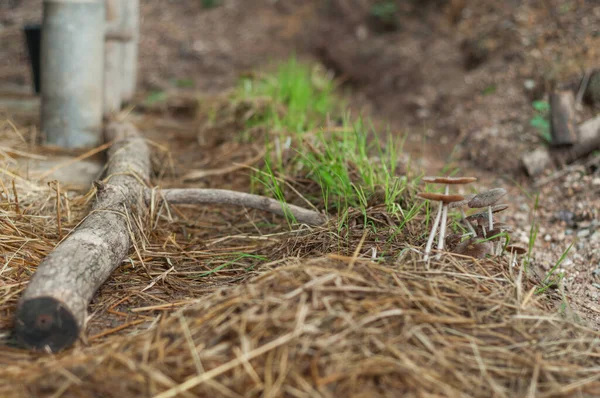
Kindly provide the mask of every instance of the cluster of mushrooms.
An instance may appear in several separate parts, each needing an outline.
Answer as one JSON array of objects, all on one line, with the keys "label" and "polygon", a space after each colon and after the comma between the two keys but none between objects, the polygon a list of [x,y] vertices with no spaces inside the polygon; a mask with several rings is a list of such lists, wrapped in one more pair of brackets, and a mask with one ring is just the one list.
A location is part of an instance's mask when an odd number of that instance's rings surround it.
[{"label": "cluster of mushrooms", "polygon": [[[457,254],[478,258],[484,258],[488,255],[498,255],[502,252],[503,239],[512,229],[509,225],[493,221],[493,215],[507,209],[509,205],[496,203],[506,195],[506,189],[496,188],[474,195],[458,195],[449,193],[450,185],[467,184],[477,181],[476,177],[425,177],[421,180],[428,183],[445,185],[444,193],[421,192],[417,195],[424,199],[440,202],[426,246],[424,254],[424,261],[428,262],[436,234],[438,235],[437,256],[439,257],[446,246],[447,250]],[[462,216],[461,222],[468,232],[447,234],[447,221],[449,209],[459,209]],[[518,246],[510,245],[503,248],[512,255],[511,265],[514,265],[516,256],[526,253],[526,249]],[[473,209],[485,209],[467,216],[463,208],[465,205]]]}]

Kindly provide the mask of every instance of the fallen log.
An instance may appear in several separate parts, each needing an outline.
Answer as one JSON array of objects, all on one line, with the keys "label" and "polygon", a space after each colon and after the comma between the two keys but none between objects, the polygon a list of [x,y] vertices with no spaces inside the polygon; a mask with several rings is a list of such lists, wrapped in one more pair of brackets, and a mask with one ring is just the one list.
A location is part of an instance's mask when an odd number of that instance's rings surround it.
[{"label": "fallen log", "polygon": [[[132,213],[147,214],[147,205],[156,200],[162,200],[172,204],[229,204],[264,210],[282,216],[291,215],[299,222],[311,225],[320,225],[326,221],[326,217],[320,213],[258,195],[218,189],[171,189],[160,191],[147,188],[150,170],[150,151],[145,141],[131,124],[111,123],[106,130],[106,140],[114,142],[109,151],[106,182],[95,182],[97,193],[92,212],[42,262],[33,276],[18,305],[15,324],[16,338],[27,348],[56,352],[73,344],[84,329],[88,306],[95,292],[127,256],[136,232],[134,222],[129,218]],[[159,192],[158,199],[154,195]]]},{"label": "fallen log", "polygon": [[105,129],[106,141],[115,141],[108,153],[107,183],[97,183],[97,196],[91,212],[41,263],[28,285],[18,305],[15,323],[16,338],[26,347],[55,352],[67,347],[74,343],[85,326],[86,310],[95,292],[114,270],[120,265],[127,255],[132,244],[134,223],[128,219],[132,212],[145,213],[144,190],[149,179],[150,167],[150,151],[145,141],[131,124],[112,123]]},{"label": "fallen log", "polygon": [[147,204],[152,200],[153,193],[158,193],[157,198],[161,199],[170,204],[222,204],[235,205],[267,211],[284,217],[288,214],[293,216],[298,222],[310,225],[322,225],[326,220],[325,216],[318,212],[306,209],[293,205],[283,203],[277,200],[262,196],[241,192],[219,189],[168,189],[160,191],[147,190],[145,197]]}]

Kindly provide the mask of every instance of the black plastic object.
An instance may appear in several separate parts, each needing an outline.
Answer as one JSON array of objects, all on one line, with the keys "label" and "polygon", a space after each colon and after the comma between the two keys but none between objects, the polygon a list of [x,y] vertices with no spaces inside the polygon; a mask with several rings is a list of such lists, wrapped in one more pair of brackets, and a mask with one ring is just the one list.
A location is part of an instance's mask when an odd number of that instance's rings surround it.
[{"label": "black plastic object", "polygon": [[33,78],[35,92],[39,94],[41,91],[40,59],[41,39],[41,24],[33,24],[24,26],[23,30],[25,34],[29,57]]}]

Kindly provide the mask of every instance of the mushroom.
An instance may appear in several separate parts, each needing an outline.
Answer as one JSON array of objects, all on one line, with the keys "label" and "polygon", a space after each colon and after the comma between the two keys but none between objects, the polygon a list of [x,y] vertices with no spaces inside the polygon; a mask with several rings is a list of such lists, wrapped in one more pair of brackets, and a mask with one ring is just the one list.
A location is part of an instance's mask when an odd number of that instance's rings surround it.
[{"label": "mushroom", "polygon": [[[478,179],[474,177],[435,177],[429,176],[422,179],[425,183],[445,184],[444,195],[448,196],[449,192],[449,185],[466,184],[474,182]],[[448,207],[448,203],[464,201],[464,197],[458,195],[462,199],[442,202],[440,209],[442,212],[441,217],[442,217],[440,229],[440,236],[438,240],[438,245],[437,249],[441,251],[444,245]],[[428,243],[429,249],[430,251],[433,239],[431,235]],[[424,258],[427,262],[429,252],[427,246]]]},{"label": "mushroom", "polygon": [[[504,235],[502,234],[504,231],[503,229],[497,226],[495,226],[493,230],[489,231],[487,231],[487,236],[489,236],[488,240],[492,242],[495,242],[494,255],[499,255],[501,252],[502,242]],[[482,229],[486,229],[483,227],[482,225]]]},{"label": "mushroom", "polygon": [[481,193],[477,195],[469,201],[468,206],[472,208],[481,208],[488,207],[489,226],[489,230],[493,230],[492,206],[501,198],[507,193],[505,189],[501,188],[496,188]]},{"label": "mushroom", "polygon": [[477,181],[477,178],[473,177],[441,177],[427,176],[422,178],[422,182],[423,181],[427,183],[441,184],[445,184],[445,194],[448,194],[449,185],[452,185],[461,184],[459,185],[471,183]]},{"label": "mushroom", "polygon": [[457,208],[460,210],[462,217],[461,221],[464,221],[470,233],[474,236],[476,236],[476,233],[471,223],[466,219],[467,217],[462,207],[468,203],[475,195],[473,194],[467,194],[469,195],[464,195],[465,199],[461,201],[457,202],[450,203],[449,205],[449,209],[453,209]]},{"label": "mushroom", "polygon": [[[505,223],[501,222],[495,222],[494,225],[494,229],[499,228],[506,232],[511,232],[514,230],[513,227]],[[497,205],[500,206],[505,206],[503,205]]]},{"label": "mushroom", "polygon": [[462,240],[464,236],[463,234],[459,233],[454,233],[446,236],[445,241],[445,247],[446,247],[448,251],[454,251],[454,249]]},{"label": "mushroom", "polygon": [[[477,213],[467,216],[465,220],[477,222],[478,226],[485,226],[485,222],[488,221],[488,226],[490,225],[489,221],[492,213],[498,213],[506,210],[509,206],[505,204],[499,204],[501,205],[489,206],[487,211]],[[485,237],[487,235],[484,227],[482,231]],[[490,230],[493,229],[493,225],[492,228],[489,228]]]},{"label": "mushroom", "polygon": [[511,252],[511,259],[510,266],[513,267],[517,264],[516,257],[523,254],[527,253],[527,249],[514,245],[510,245],[506,247],[506,249],[510,254]]},{"label": "mushroom", "polygon": [[447,214],[447,207],[448,203],[456,202],[464,200],[464,197],[460,195],[451,195],[435,193],[422,192],[417,195],[423,199],[439,201],[440,205],[427,242],[424,255],[424,260],[427,261],[430,253],[436,231],[441,218],[440,236],[438,242],[438,249],[441,250],[443,249],[444,238]]},{"label": "mushroom", "polygon": [[509,232],[513,230],[513,228],[505,223],[497,222],[492,230],[486,233],[485,226],[481,225],[478,225],[477,230],[481,232],[484,236],[487,235],[486,238],[491,241],[496,241],[497,243],[495,253],[495,255],[499,255],[501,253],[502,245],[502,238],[504,237],[503,232]]},{"label": "mushroom", "polygon": [[458,244],[454,250],[454,253],[472,257],[477,258],[485,258],[486,255],[492,252],[493,246],[491,242],[487,241],[480,241],[476,238],[470,238]]}]

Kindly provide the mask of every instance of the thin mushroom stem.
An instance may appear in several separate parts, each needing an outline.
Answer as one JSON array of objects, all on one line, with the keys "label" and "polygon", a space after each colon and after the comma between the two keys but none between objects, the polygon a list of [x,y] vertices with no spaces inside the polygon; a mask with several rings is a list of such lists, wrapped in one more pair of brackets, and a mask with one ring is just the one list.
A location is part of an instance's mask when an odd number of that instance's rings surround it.
[{"label": "thin mushroom stem", "polygon": [[488,206],[489,224],[489,230],[491,231],[493,229],[493,225],[492,206]]},{"label": "thin mushroom stem", "polygon": [[[444,203],[443,205],[442,216],[440,231],[437,249],[439,251],[443,250],[446,228],[447,220],[448,204]],[[438,258],[441,256],[441,252],[435,257]]]},{"label": "thin mushroom stem", "polygon": [[437,212],[436,217],[433,224],[431,232],[426,245],[424,256],[424,261],[428,261],[429,255],[430,252],[433,244],[434,237],[436,233],[438,224],[439,224],[441,217],[443,205],[443,201],[440,201],[440,205]]},{"label": "thin mushroom stem", "polygon": [[[440,228],[440,233],[439,235],[437,248],[439,252],[436,257],[438,259],[441,255],[441,250],[443,250],[446,229],[447,219],[448,207],[448,203],[444,203],[443,202],[442,209],[442,216]],[[449,186],[448,183],[445,187],[445,195],[449,195]]]},{"label": "thin mushroom stem", "polygon": [[463,220],[466,224],[469,231],[473,236],[476,236],[476,232],[471,224],[469,220],[466,219],[467,216],[462,208],[460,208],[460,210]]}]

